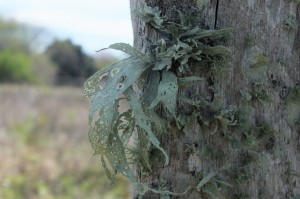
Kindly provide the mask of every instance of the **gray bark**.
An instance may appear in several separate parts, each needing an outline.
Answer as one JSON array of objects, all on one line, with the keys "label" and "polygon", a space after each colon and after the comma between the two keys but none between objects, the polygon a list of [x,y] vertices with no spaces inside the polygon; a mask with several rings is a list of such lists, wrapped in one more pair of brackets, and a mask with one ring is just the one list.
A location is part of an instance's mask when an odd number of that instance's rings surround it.
[{"label": "gray bark", "polygon": [[[300,131],[299,126],[290,124],[291,111],[295,111],[300,120],[300,111],[290,109],[286,97],[300,81],[300,4],[292,0],[261,0],[257,1],[251,0],[206,0],[206,5],[199,22],[199,27],[218,28],[231,27],[235,29],[233,36],[229,44],[233,58],[231,66],[226,72],[226,76],[221,76],[213,82],[217,93],[222,96],[224,107],[233,105],[239,108],[246,107],[249,111],[250,119],[253,124],[259,121],[264,121],[270,124],[276,132],[275,138],[271,144],[272,152],[268,151],[266,147],[257,154],[258,160],[249,165],[250,179],[246,184],[238,184],[233,179],[235,175],[243,165],[243,160],[247,154],[240,150],[235,150],[219,135],[204,134],[199,124],[195,123],[189,134],[186,135],[175,127],[166,134],[160,137],[162,145],[170,155],[170,166],[163,167],[163,157],[160,163],[153,165],[153,173],[148,177],[140,177],[141,181],[147,183],[155,189],[161,181],[165,181],[170,191],[181,192],[190,186],[195,186],[200,181],[192,174],[202,170],[213,170],[221,167],[229,162],[232,168],[229,172],[223,172],[224,177],[233,187],[222,193],[225,198],[242,198],[242,193],[247,193],[248,198],[272,198],[276,199],[300,197],[300,179],[292,175],[292,171],[300,172]],[[168,16],[171,20],[176,18],[175,10],[190,9],[196,9],[196,0],[131,0],[131,10],[141,10],[146,5],[160,8],[163,14]],[[155,30],[132,15],[135,47],[145,52],[151,43],[161,37]],[[252,82],[259,82],[263,84],[271,101],[267,103],[255,103],[245,105],[240,94],[240,90],[250,90]],[[206,161],[198,155],[187,152],[186,144],[194,144],[198,148],[204,145],[213,146],[219,156],[212,161]],[[268,66],[261,69],[250,71],[248,59],[254,49],[268,58]],[[187,195],[173,198],[185,198],[194,199],[208,197],[193,188]],[[149,199],[157,199],[159,195],[149,192],[142,198]],[[300,107],[300,103],[295,105]]]}]

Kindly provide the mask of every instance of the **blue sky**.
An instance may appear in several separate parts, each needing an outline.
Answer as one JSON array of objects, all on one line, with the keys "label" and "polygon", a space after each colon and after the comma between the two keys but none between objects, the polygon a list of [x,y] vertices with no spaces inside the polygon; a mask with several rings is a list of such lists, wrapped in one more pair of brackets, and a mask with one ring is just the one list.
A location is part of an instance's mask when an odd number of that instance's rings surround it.
[{"label": "blue sky", "polygon": [[93,55],[95,51],[104,48],[113,43],[122,42],[132,44],[133,40],[130,17],[130,13],[129,0],[48,0],[0,0],[0,15],[6,18],[10,18],[39,27],[44,28],[57,38],[64,39],[70,38],[73,42],[82,46],[86,53]]}]

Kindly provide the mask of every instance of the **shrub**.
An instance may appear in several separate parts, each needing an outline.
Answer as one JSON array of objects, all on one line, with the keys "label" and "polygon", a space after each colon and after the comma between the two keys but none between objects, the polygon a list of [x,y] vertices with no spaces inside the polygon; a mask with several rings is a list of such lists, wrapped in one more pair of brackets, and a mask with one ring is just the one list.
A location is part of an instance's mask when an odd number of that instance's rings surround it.
[{"label": "shrub", "polygon": [[27,55],[21,52],[1,51],[0,52],[0,81],[1,83],[6,82],[14,82],[19,83],[26,82],[30,82],[34,81],[34,76],[32,70],[32,59]]},{"label": "shrub", "polygon": [[46,50],[46,54],[50,59],[53,63],[57,65],[57,84],[65,84],[78,85],[82,85],[85,79],[91,75],[96,71],[94,60],[83,52],[81,46],[73,44],[69,39],[64,41],[54,41]]}]

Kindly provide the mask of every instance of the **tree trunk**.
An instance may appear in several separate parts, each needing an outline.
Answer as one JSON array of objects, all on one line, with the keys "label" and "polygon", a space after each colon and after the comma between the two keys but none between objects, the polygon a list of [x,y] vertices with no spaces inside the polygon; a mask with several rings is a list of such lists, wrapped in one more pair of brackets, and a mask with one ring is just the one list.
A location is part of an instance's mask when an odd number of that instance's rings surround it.
[{"label": "tree trunk", "polygon": [[[226,136],[224,130],[218,128],[216,133],[208,133],[204,131],[204,125],[199,122],[194,122],[188,133],[184,133],[174,125],[168,133],[160,136],[160,141],[170,156],[170,164],[164,167],[163,160],[158,164],[153,165],[151,176],[140,176],[139,180],[146,183],[156,189],[164,182],[167,190],[174,192],[183,192],[189,187],[193,187],[185,196],[170,196],[170,198],[209,198],[214,194],[208,194],[208,188],[199,190],[195,188],[202,178],[197,174],[203,171],[207,174],[221,168],[225,165],[231,165],[214,176],[232,185],[220,190],[222,198],[279,198],[300,198],[300,88],[300,18],[300,3],[296,0],[261,0],[257,1],[247,0],[204,0],[205,6],[197,25],[203,28],[216,29],[228,27],[234,28],[233,35],[228,45],[232,51],[232,60],[225,72],[212,79],[198,70],[194,73],[207,78],[207,82],[194,87],[193,92],[204,92],[211,95],[212,99],[217,96],[221,97],[224,109],[234,106],[250,124],[259,133],[249,134],[240,129],[228,131]],[[172,21],[178,20],[178,11],[197,10],[197,0],[180,1],[176,0],[131,0],[131,10],[142,10],[145,5],[158,8]],[[134,46],[144,52],[148,51],[151,44],[163,36],[156,29],[132,15],[132,19],[134,34]],[[160,198],[160,195],[148,191],[142,199],[153,199]],[[241,146],[236,146],[234,140],[225,138],[229,134],[234,137],[238,135]],[[178,115],[181,111],[186,111],[184,105],[178,104]],[[267,127],[272,130],[265,132],[259,129]],[[210,85],[214,87],[213,93],[207,90]],[[204,155],[205,151],[210,151],[210,157]],[[209,124],[207,129],[212,129],[213,124]],[[265,136],[269,131],[273,132],[269,136]],[[252,142],[245,146],[247,141]]]}]

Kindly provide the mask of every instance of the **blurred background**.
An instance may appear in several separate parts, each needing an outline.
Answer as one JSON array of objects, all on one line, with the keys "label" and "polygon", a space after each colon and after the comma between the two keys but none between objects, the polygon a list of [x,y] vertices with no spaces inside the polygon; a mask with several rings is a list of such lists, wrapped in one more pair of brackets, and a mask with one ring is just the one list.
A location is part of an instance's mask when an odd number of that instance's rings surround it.
[{"label": "blurred background", "polygon": [[88,118],[89,100],[83,97],[83,82],[96,71],[124,57],[122,53],[108,50],[98,53],[94,51],[104,48],[113,43],[122,42],[132,44],[132,34],[130,16],[129,1],[119,0],[84,0],[0,0],[0,199],[127,199],[130,195],[130,187],[126,179],[120,178],[116,186],[110,186],[102,168],[98,156],[94,156],[87,134],[88,126]]}]

